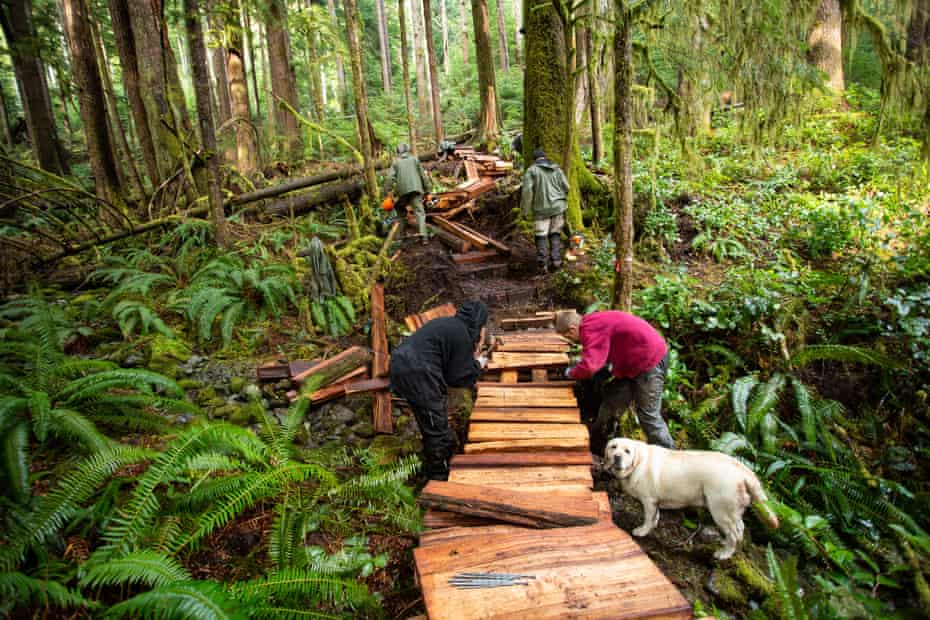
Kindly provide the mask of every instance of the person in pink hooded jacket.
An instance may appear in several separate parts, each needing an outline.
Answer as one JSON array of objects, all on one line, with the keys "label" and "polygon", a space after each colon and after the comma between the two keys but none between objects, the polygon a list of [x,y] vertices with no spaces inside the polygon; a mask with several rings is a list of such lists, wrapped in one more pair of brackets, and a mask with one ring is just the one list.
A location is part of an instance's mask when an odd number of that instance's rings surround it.
[{"label": "person in pink hooded jacket", "polygon": [[559,313],[556,323],[556,330],[567,338],[582,345],[582,357],[580,362],[566,370],[566,377],[578,380],[609,378],[603,385],[603,398],[592,430],[598,439],[606,440],[605,435],[632,401],[638,419],[650,443],[673,449],[675,445],[661,412],[664,383],[668,365],[668,347],[662,336],[646,321],[629,313],[614,311],[593,312],[582,317],[575,311]]}]

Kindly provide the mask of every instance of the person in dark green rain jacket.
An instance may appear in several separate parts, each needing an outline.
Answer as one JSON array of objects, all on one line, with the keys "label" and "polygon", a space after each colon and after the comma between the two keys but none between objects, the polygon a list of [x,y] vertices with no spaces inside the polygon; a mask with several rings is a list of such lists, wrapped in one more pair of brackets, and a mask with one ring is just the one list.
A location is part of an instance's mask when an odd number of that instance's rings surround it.
[{"label": "person in dark green rain jacket", "polygon": [[423,196],[431,187],[431,180],[423,168],[418,158],[412,155],[408,144],[400,144],[397,148],[397,155],[388,173],[384,189],[385,194],[393,194],[397,196],[394,206],[401,222],[401,234],[405,234],[406,226],[406,206],[411,206],[416,217],[419,236],[425,243],[428,239],[427,234],[425,213],[423,203]]},{"label": "person in dark green rain jacket", "polygon": [[534,163],[524,172],[522,190],[522,212],[525,217],[532,216],[534,223],[534,232],[537,255],[537,267],[540,273],[546,273],[550,264],[553,270],[558,270],[562,263],[560,234],[564,224],[564,213],[567,208],[568,183],[565,174],[559,166],[547,158],[543,149],[539,148],[534,151]]}]

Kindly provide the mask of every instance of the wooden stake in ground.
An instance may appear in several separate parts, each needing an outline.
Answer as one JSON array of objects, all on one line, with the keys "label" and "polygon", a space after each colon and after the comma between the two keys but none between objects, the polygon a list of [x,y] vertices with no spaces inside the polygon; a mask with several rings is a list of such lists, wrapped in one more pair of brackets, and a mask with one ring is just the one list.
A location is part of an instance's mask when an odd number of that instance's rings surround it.
[{"label": "wooden stake in ground", "polygon": [[[384,303],[384,284],[377,283],[372,286],[371,293],[371,311],[372,323],[371,332],[373,356],[372,371],[372,377],[376,379],[387,375],[389,371],[389,362]],[[392,411],[390,394],[386,391],[377,391],[374,396],[374,423],[375,431],[379,433],[393,433]]]}]

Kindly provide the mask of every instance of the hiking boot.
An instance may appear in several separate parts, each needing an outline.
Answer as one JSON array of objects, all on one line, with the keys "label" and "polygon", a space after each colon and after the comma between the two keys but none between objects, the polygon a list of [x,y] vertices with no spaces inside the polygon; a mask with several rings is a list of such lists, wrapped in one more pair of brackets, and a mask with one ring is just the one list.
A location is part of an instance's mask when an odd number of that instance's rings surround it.
[{"label": "hiking boot", "polygon": [[561,244],[561,240],[560,233],[550,233],[549,238],[549,249],[552,271],[557,271],[562,267]]}]

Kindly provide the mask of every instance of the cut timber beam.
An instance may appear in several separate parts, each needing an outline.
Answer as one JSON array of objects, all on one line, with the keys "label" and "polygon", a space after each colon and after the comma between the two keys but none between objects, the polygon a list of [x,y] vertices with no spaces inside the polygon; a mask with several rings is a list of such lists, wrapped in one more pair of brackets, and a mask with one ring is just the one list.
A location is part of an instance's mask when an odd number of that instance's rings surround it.
[{"label": "cut timber beam", "polygon": [[496,370],[526,368],[536,368],[554,366],[567,366],[569,363],[568,355],[564,353],[522,353],[494,352],[487,367],[488,370]]},{"label": "cut timber beam", "polygon": [[469,443],[464,446],[464,453],[469,454],[506,452],[567,451],[583,451],[587,453],[589,449],[589,443],[587,439],[573,438],[563,439],[527,439],[496,441],[489,441],[477,443]]},{"label": "cut timber beam", "polygon": [[512,330],[539,327],[552,327],[554,323],[554,319],[546,316],[540,317],[526,317],[506,319],[501,320],[501,328],[507,330]]},{"label": "cut timber beam", "polygon": [[431,320],[442,317],[450,317],[456,314],[456,307],[450,303],[445,303],[427,310],[421,313],[409,315],[404,319],[405,324],[410,332],[415,331]]},{"label": "cut timber beam", "polygon": [[458,223],[448,221],[444,218],[432,213],[429,217],[434,224],[448,233],[465,241],[471,245],[482,250],[486,249],[489,244],[488,238]]},{"label": "cut timber beam", "polygon": [[[377,283],[372,286],[370,298],[372,324],[371,334],[373,354],[372,373],[374,378],[383,378],[389,373],[389,360],[384,301],[384,284]],[[376,432],[389,434],[393,432],[393,423],[391,399],[390,394],[382,390],[375,393],[373,403],[374,425]]]},{"label": "cut timber beam", "polygon": [[329,359],[324,360],[310,368],[292,377],[294,384],[301,384],[304,390],[314,391],[332,383],[338,378],[359,367],[367,365],[371,359],[371,351],[362,347],[352,347]]},{"label": "cut timber beam", "polygon": [[467,253],[471,246],[469,242],[430,223],[427,228],[433,235],[437,237],[454,251],[458,253]]},{"label": "cut timber beam", "polygon": [[479,262],[483,262],[497,258],[501,255],[495,250],[489,250],[485,251],[480,251],[461,253],[454,253],[451,257],[456,264],[463,264]]},{"label": "cut timber beam", "polygon": [[508,411],[501,408],[474,408],[468,419],[473,422],[495,422],[540,424],[545,423],[581,423],[580,413],[577,409],[531,408],[521,408]]},{"label": "cut timber beam", "polygon": [[475,454],[461,454],[453,456],[451,462],[451,468],[456,469],[475,467],[481,468],[500,467],[505,468],[543,466],[585,466],[589,467],[593,465],[592,455],[587,452],[550,452],[546,453],[497,453]]},{"label": "cut timber beam", "polygon": [[474,443],[495,441],[548,439],[587,442],[589,437],[589,433],[586,425],[578,423],[521,424],[494,422],[472,422],[468,431],[468,441]]},{"label": "cut timber beam", "polygon": [[598,506],[591,498],[561,497],[546,493],[528,493],[502,489],[481,485],[469,485],[432,480],[424,487],[418,501],[424,506],[473,516],[489,518],[534,528],[567,527],[597,523],[598,518]]}]

